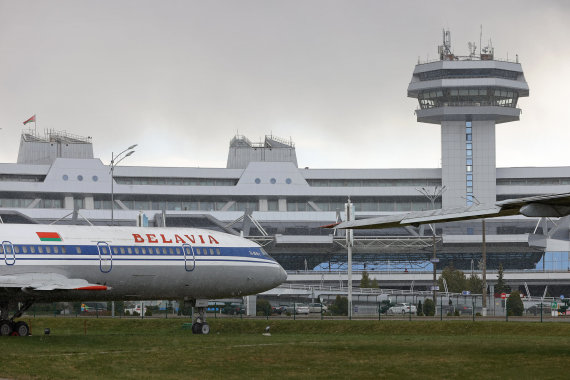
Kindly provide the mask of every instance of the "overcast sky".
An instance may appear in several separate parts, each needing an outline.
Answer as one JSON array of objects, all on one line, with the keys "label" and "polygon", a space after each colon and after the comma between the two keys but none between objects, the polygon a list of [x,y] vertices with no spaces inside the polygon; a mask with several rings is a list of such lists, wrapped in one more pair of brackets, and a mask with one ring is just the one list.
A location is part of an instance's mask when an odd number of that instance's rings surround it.
[{"label": "overcast sky", "polygon": [[568,144],[570,137],[568,118],[570,78],[570,1],[359,1],[306,0],[300,1],[171,1],[0,0],[0,162],[16,162],[23,121],[36,113],[38,130],[55,129],[93,138],[95,155],[107,163],[112,153],[138,142],[137,152],[123,163],[130,165],[225,167],[230,139],[238,132],[257,142],[267,133],[294,140],[300,167],[325,168],[440,167],[440,126],[417,123],[414,113],[418,101],[406,97],[406,90],[417,60],[436,59],[443,28],[450,28],[453,52],[466,55],[469,40],[478,43],[481,23],[484,41],[492,39],[496,57],[514,59],[517,53],[530,88],[530,97],[520,100],[521,121],[497,125],[497,166],[569,166]]}]

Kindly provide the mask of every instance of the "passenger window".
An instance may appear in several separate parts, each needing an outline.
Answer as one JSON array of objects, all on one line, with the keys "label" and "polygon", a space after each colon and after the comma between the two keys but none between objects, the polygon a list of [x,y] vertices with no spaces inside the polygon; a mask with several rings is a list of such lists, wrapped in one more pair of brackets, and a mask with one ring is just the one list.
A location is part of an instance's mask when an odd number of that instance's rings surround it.
[{"label": "passenger window", "polygon": [[81,254],[82,253],[81,251],[81,247],[77,246],[75,247],[76,251],[77,254]]},{"label": "passenger window", "polygon": [[107,254],[108,253],[107,251],[107,247],[103,246],[100,246],[100,249],[103,254]]},{"label": "passenger window", "polygon": [[194,247],[194,250],[197,255],[201,255],[201,253],[200,248],[196,247],[195,249]]},{"label": "passenger window", "polygon": [[118,248],[117,247],[113,247],[112,250],[114,254],[118,254],[119,252]]},{"label": "passenger window", "polygon": [[[30,251],[31,253],[35,253],[35,246],[30,246]],[[1,252],[1,248],[0,250]]]},{"label": "passenger window", "polygon": [[4,253],[3,245],[2,247],[0,244],[0,253]]},{"label": "passenger window", "polygon": [[216,254],[219,255],[221,254],[220,249],[218,248],[214,249],[216,250]]},{"label": "passenger window", "polygon": [[180,255],[181,253],[181,249],[178,247],[177,246],[175,250],[177,255]]},{"label": "passenger window", "polygon": [[169,254],[172,255],[174,254],[174,249],[172,247],[169,247],[168,251],[169,249]]},{"label": "passenger window", "polygon": [[12,253],[12,249],[10,245],[6,246],[5,251],[6,249],[6,253]]},{"label": "passenger window", "polygon": [[64,255],[66,252],[66,247],[64,246],[61,247],[61,251]]},{"label": "passenger window", "polygon": [[27,253],[28,249],[27,251],[27,246],[22,246],[22,251],[23,253]]},{"label": "passenger window", "polygon": [[47,254],[51,253],[51,247],[50,246],[46,246],[45,249],[46,249],[46,253],[49,253]]},{"label": "passenger window", "polygon": [[119,250],[120,248],[120,253],[123,254],[125,254],[125,250],[124,247],[120,247]]},{"label": "passenger window", "polygon": [[134,253],[137,254],[141,253],[140,252],[138,247],[135,247],[134,249]]},{"label": "passenger window", "polygon": [[131,247],[128,247],[127,249],[127,253],[130,254],[134,253],[133,252]]},{"label": "passenger window", "polygon": [[146,254],[147,252],[146,253],[146,248],[145,247],[141,247],[141,252],[142,254]]},{"label": "passenger window", "polygon": [[43,247],[42,246],[38,246],[38,253],[43,253]]},{"label": "passenger window", "polygon": [[210,255],[214,255],[214,250],[215,249],[211,248],[208,250],[210,251]]},{"label": "passenger window", "polygon": [[53,247],[54,253],[58,254],[56,253],[59,253],[59,248],[56,246]]}]

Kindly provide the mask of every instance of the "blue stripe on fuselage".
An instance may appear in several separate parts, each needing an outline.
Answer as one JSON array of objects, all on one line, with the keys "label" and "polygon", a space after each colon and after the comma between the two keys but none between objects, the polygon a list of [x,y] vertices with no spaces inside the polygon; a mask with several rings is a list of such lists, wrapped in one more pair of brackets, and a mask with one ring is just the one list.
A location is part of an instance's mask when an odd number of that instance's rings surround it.
[{"label": "blue stripe on fuselage", "polygon": [[[48,245],[34,244],[13,244],[14,249],[18,249],[17,253],[6,253],[9,259],[13,254],[17,258],[21,255],[34,255],[43,256],[42,259],[50,259],[49,255],[60,256],[52,259],[62,259],[62,256],[100,256],[99,249],[104,248],[96,245],[62,245],[52,244]],[[152,245],[121,246],[109,245],[104,247],[113,251],[112,254],[106,253],[101,253],[102,256],[111,256],[117,260],[128,260],[131,258],[141,259],[147,258],[170,260],[169,258],[180,257],[183,261],[184,253],[181,246],[158,246]],[[194,257],[203,261],[213,261],[223,258],[252,258],[272,262],[276,262],[273,258],[269,256],[257,247],[227,247],[193,246],[194,253]],[[187,247],[186,259],[192,258],[193,254]],[[58,247],[58,252],[54,252],[54,247]],[[38,252],[40,247],[42,248],[42,253]],[[45,251],[49,246],[50,252]],[[247,260],[232,260],[235,261],[249,261]],[[1,250],[4,257],[3,251],[6,247]],[[31,247],[35,249],[31,252]],[[23,251],[25,246],[26,252]]]}]

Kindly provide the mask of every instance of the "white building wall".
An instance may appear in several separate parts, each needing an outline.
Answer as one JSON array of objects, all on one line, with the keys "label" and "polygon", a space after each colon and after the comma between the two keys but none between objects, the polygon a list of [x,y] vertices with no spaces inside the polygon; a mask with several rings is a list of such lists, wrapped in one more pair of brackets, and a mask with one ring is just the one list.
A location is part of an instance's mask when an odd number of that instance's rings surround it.
[{"label": "white building wall", "polygon": [[441,134],[442,162],[442,185],[446,186],[446,190],[443,194],[443,200],[442,204],[444,208],[465,206],[466,202],[464,198],[466,195],[466,160],[465,137],[465,122],[460,122],[456,121],[448,122],[445,121],[441,123],[442,130]]},{"label": "white building wall", "polygon": [[496,202],[496,160],[495,137],[495,123],[492,121],[480,121],[478,122],[472,122],[473,150],[473,194],[479,202],[486,204]]}]

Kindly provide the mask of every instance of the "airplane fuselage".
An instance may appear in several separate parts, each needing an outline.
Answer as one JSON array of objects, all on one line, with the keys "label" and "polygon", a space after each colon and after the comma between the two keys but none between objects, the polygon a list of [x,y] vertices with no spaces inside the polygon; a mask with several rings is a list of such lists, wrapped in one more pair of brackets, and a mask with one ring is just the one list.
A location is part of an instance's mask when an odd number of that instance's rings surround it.
[{"label": "airplane fuselage", "polygon": [[[209,299],[235,297],[262,292],[279,285],[286,279],[286,274],[282,267],[257,244],[236,236],[215,231],[189,228],[159,228],[0,224],[0,238],[2,242],[0,253],[0,288],[4,289],[5,295],[0,294],[0,299],[9,297],[10,301],[30,299],[36,301],[131,300],[160,299]],[[52,276],[55,284],[60,276],[64,279],[81,279],[96,285],[66,289],[59,288],[48,281],[49,286],[34,286],[34,278],[44,282],[46,276]],[[13,287],[9,284],[13,276],[19,283],[24,278],[29,278],[29,286]]]}]

